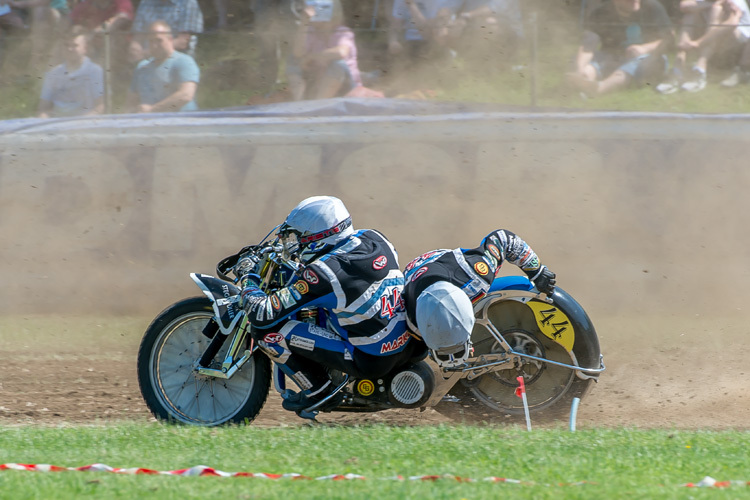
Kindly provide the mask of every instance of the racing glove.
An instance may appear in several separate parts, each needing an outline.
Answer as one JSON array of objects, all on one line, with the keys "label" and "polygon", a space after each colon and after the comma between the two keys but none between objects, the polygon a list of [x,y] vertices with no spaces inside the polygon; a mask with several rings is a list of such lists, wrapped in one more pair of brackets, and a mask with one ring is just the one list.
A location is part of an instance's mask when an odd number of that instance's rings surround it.
[{"label": "racing glove", "polygon": [[257,267],[260,259],[252,253],[245,256],[238,261],[235,265],[233,269],[235,276],[242,279],[245,275],[253,273],[257,273]]},{"label": "racing glove", "polygon": [[545,266],[541,266],[532,278],[530,275],[530,279],[538,290],[550,296],[554,291],[556,280],[556,274],[551,271]]},{"label": "racing glove", "polygon": [[258,274],[248,273],[241,278],[242,289],[240,301],[240,307],[247,310],[248,306],[253,302],[251,298],[254,297],[260,297],[264,299],[265,295],[260,288],[261,278]]}]

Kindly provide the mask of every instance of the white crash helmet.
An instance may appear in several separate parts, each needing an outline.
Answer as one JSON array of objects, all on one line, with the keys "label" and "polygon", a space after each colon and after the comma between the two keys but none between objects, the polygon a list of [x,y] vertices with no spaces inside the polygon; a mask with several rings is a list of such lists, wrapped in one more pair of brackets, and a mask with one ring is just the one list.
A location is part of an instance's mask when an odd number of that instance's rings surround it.
[{"label": "white crash helmet", "polygon": [[297,255],[300,260],[305,263],[333,248],[337,244],[346,239],[354,233],[350,214],[341,200],[331,196],[315,196],[306,199],[299,203],[290,213],[279,229],[279,235],[287,252]]},{"label": "white crash helmet", "polygon": [[446,281],[438,281],[425,289],[417,298],[416,309],[416,325],[429,350],[430,356],[441,367],[451,368],[459,366],[467,361],[471,352],[471,343],[470,339],[475,320],[472,303],[466,293],[456,286]]}]

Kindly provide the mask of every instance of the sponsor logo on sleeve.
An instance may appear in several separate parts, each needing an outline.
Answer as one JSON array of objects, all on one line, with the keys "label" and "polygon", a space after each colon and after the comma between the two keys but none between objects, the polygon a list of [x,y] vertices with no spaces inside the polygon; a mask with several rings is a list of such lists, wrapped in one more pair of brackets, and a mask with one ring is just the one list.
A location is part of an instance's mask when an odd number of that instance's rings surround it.
[{"label": "sponsor logo on sleeve", "polygon": [[285,288],[278,291],[277,295],[283,306],[284,307],[289,308],[295,305],[297,301],[292,297],[293,293],[295,293],[294,289]]},{"label": "sponsor logo on sleeve", "polygon": [[540,264],[539,260],[537,256],[535,256],[526,264],[525,268],[533,269],[534,270],[539,268]]},{"label": "sponsor logo on sleeve", "polygon": [[303,276],[304,280],[313,285],[317,284],[319,281],[319,279],[315,272],[310,269],[305,269],[302,276]]},{"label": "sponsor logo on sleeve", "polygon": [[493,244],[488,244],[487,247],[492,255],[497,259],[501,259],[501,255],[497,247]]},{"label": "sponsor logo on sleeve", "polygon": [[281,308],[281,303],[279,297],[275,294],[270,297],[271,304],[273,308],[278,312]]},{"label": "sponsor logo on sleeve", "polygon": [[309,339],[295,335],[292,335],[288,343],[290,346],[309,351],[313,351],[315,346],[315,340]]},{"label": "sponsor logo on sleeve", "polygon": [[284,336],[279,333],[273,332],[275,333],[271,333],[267,334],[263,337],[263,341],[268,344],[276,344],[282,341]]},{"label": "sponsor logo on sleeve", "polygon": [[[504,247],[497,235],[497,233],[496,233],[491,236],[490,237],[490,242],[495,245],[496,249],[499,251],[501,256],[504,254]],[[499,250],[503,247],[503,251]],[[504,238],[507,242],[507,238],[504,237]]]},{"label": "sponsor logo on sleeve", "polygon": [[489,251],[485,251],[484,253],[484,257],[488,262],[490,265],[492,269],[494,269],[498,267],[498,261]]},{"label": "sponsor logo on sleeve", "polygon": [[447,252],[449,250],[433,250],[418,257],[411,261],[405,268],[405,272],[421,266],[423,264],[435,260]]},{"label": "sponsor logo on sleeve", "polygon": [[245,298],[245,307],[246,309],[251,308],[257,305],[262,303],[265,299],[262,295],[252,295]]},{"label": "sponsor logo on sleeve", "polygon": [[294,288],[302,295],[306,294],[309,290],[309,286],[308,286],[307,282],[301,280],[294,283]]},{"label": "sponsor logo on sleeve", "polygon": [[483,276],[488,274],[489,272],[489,266],[484,262],[477,262],[474,266],[475,271],[479,274]]},{"label": "sponsor logo on sleeve", "polygon": [[374,270],[381,270],[387,266],[388,260],[386,256],[385,255],[381,255],[374,259],[372,266]]},{"label": "sponsor logo on sleeve", "polygon": [[365,379],[358,381],[356,388],[358,393],[364,396],[369,396],[374,393],[375,387],[372,381]]},{"label": "sponsor logo on sleeve", "polygon": [[427,272],[428,268],[427,266],[423,266],[417,270],[410,276],[407,279],[407,283],[415,281],[420,277]]}]

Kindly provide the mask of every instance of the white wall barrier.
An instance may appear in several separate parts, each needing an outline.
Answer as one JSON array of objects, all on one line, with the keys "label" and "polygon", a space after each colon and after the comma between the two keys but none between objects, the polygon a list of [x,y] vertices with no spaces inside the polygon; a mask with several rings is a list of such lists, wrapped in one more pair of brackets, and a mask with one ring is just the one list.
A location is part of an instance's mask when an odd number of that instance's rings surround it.
[{"label": "white wall barrier", "polygon": [[186,275],[192,271],[212,273],[216,261],[264,235],[302,198],[316,194],[339,195],[352,211],[356,227],[376,227],[391,238],[400,252],[402,265],[421,252],[438,247],[473,246],[490,230],[505,226],[528,241],[559,275],[559,283],[590,308],[611,312],[619,309],[693,311],[740,308],[748,298],[748,238],[745,226],[750,170],[746,168],[749,117],[622,114],[576,114],[452,113],[436,115],[344,116],[339,117],[215,115],[207,114],[151,118],[117,117],[51,122],[24,120],[0,128],[0,311],[155,312],[177,299],[198,293]]}]

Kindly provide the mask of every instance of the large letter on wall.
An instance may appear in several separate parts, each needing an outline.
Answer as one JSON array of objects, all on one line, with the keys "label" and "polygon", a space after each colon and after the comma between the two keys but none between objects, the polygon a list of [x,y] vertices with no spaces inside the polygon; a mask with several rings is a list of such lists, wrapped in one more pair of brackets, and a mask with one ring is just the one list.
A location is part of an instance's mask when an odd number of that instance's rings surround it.
[{"label": "large letter on wall", "polygon": [[[150,241],[152,251],[198,251],[196,236],[201,234],[201,240],[209,243],[212,238],[222,238],[222,244],[246,244],[248,238],[260,238],[286,215],[290,208],[303,197],[315,194],[320,171],[320,146],[273,145],[256,147],[248,152],[252,152],[250,165],[230,169],[224,162],[220,149],[216,147],[179,148],[169,147],[158,149],[155,157]],[[195,223],[199,220],[206,225],[200,227]]]},{"label": "large letter on wall", "polygon": [[[498,222],[504,226],[525,227],[522,232],[530,238],[536,233],[548,235],[563,233],[572,222],[579,232],[582,226],[595,231],[607,226],[606,217],[615,207],[610,206],[608,193],[612,190],[613,181],[609,178],[602,154],[593,145],[580,142],[546,141],[483,142],[479,147],[479,166],[475,193],[476,209],[497,214]],[[533,218],[533,225],[527,222]]]},{"label": "large letter on wall", "polygon": [[5,152],[0,169],[0,247],[4,256],[30,258],[36,256],[63,255],[83,250],[98,249],[104,250],[116,244],[117,236],[127,223],[135,204],[133,179],[125,166],[114,156],[98,150],[70,149],[63,151],[26,149],[16,154]]},{"label": "large letter on wall", "polygon": [[435,246],[459,245],[461,224],[467,213],[464,200],[467,193],[467,187],[472,185],[474,170],[463,168],[459,164],[459,154],[450,154],[450,143],[447,149],[436,143],[392,142],[367,146],[352,153],[343,160],[336,178],[342,192],[343,199],[350,203],[357,217],[355,224],[359,227],[382,228],[396,245],[403,257],[413,257]]}]

